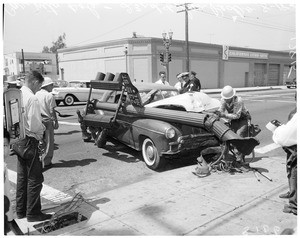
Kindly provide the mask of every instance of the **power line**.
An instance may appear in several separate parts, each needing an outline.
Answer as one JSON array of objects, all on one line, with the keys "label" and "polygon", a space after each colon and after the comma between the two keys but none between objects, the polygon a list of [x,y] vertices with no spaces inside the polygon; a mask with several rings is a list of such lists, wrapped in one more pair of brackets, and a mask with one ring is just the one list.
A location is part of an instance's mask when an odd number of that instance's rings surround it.
[{"label": "power line", "polygon": [[73,45],[74,46],[90,41],[106,35],[125,26],[126,26],[144,17],[155,11],[157,9],[152,9],[154,10],[150,11],[147,13],[132,20],[117,27],[109,31],[92,38],[84,41],[82,41]]},{"label": "power line", "polygon": [[[287,27],[275,25],[270,24],[266,23],[252,22],[245,20],[240,20],[238,17],[237,19],[236,17],[235,22],[243,23],[251,25],[253,25],[266,28],[278,30],[290,32],[295,33],[295,29],[294,29]],[[232,21],[234,20],[233,17],[224,16],[220,16],[220,18],[221,18]],[[211,16],[215,16],[217,15],[207,12],[206,12],[202,10],[198,10],[200,12]]]}]

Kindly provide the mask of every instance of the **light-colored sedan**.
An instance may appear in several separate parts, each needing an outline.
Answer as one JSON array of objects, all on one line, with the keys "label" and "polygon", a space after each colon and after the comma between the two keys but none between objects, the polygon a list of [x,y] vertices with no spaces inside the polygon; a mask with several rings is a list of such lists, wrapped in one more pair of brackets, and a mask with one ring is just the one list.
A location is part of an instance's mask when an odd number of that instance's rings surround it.
[{"label": "light-colored sedan", "polygon": [[[74,81],[70,81],[67,87],[56,87],[52,90],[52,94],[54,95],[57,105],[59,105],[62,101],[66,106],[70,106],[74,104],[74,102],[85,102],[88,100],[90,89],[90,82]],[[104,92],[105,91],[101,90],[94,89],[92,92],[91,99],[97,99],[101,98]]]}]

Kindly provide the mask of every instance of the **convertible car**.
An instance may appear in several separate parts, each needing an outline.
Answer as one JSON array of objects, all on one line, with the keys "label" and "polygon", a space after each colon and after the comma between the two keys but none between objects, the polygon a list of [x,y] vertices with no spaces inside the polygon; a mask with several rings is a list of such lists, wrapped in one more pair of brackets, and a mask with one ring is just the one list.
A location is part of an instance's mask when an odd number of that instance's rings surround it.
[{"label": "convertible car", "polygon": [[[216,122],[215,118],[208,116],[218,108],[220,104],[219,100],[211,98],[206,94],[201,92],[187,93],[179,95],[177,90],[173,87],[159,84],[149,83],[132,84],[127,74],[121,72],[121,76],[116,76],[118,79],[111,82],[103,82],[95,80],[91,80],[91,89],[105,89],[108,91],[98,100],[88,100],[85,111],[79,120],[82,124],[82,128],[88,128],[93,135],[96,143],[100,147],[104,147],[108,138],[111,137],[142,153],[144,161],[150,169],[157,170],[164,166],[166,159],[184,158],[188,155],[200,156],[200,151],[208,147],[217,146],[222,143],[221,138],[232,138],[228,128],[223,124],[218,124],[218,126],[212,126]],[[230,136],[225,135],[229,132]]]}]

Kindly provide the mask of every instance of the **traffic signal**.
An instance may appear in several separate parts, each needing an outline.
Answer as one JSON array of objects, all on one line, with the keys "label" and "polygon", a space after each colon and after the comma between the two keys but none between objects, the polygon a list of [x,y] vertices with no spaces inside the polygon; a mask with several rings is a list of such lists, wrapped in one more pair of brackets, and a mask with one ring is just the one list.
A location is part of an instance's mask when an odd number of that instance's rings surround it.
[{"label": "traffic signal", "polygon": [[169,53],[168,56],[168,62],[171,62],[172,58],[171,60],[171,53]]},{"label": "traffic signal", "polygon": [[160,53],[160,61],[163,62],[164,62],[164,54],[162,53]]}]

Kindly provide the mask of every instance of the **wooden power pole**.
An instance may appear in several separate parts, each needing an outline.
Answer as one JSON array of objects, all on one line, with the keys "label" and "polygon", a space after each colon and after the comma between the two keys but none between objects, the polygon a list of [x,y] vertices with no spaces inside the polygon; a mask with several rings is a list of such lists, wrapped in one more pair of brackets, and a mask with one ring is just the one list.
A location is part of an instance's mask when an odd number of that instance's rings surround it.
[{"label": "wooden power pole", "polygon": [[180,7],[184,6],[184,10],[177,11],[177,13],[184,12],[185,12],[185,36],[186,54],[186,71],[189,72],[190,67],[189,46],[189,42],[188,25],[189,27],[188,18],[188,11],[195,9],[198,9],[195,7],[191,8],[190,9],[188,5],[191,3],[183,3],[185,4],[176,5],[176,7]]}]

